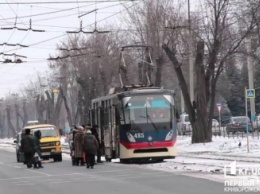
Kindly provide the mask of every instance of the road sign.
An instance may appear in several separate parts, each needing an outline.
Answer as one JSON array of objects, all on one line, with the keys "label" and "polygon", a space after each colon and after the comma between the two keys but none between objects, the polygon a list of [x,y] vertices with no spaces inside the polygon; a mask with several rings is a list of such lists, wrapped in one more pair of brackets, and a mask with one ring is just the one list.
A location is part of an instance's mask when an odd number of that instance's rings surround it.
[{"label": "road sign", "polygon": [[246,97],[249,98],[255,98],[255,89],[247,89],[246,92]]}]

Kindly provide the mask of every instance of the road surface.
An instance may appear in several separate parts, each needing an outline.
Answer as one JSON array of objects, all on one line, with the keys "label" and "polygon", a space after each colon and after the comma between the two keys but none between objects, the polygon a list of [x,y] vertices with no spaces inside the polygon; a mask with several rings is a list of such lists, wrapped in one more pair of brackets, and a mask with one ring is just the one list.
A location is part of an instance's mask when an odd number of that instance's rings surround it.
[{"label": "road surface", "polygon": [[79,194],[83,193],[94,194],[135,194],[133,193],[147,194],[220,194],[224,193],[224,183],[193,177],[201,175],[180,171],[172,172],[153,170],[145,168],[141,165],[129,165],[113,163],[96,164],[95,169],[87,169],[84,167],[79,166],[79,167],[72,166],[69,160],[57,163],[49,162],[44,164],[44,169],[28,169],[22,164],[16,162],[15,153],[2,150],[0,150],[0,194],[45,194],[49,193],[56,194],[70,194],[74,193]]}]

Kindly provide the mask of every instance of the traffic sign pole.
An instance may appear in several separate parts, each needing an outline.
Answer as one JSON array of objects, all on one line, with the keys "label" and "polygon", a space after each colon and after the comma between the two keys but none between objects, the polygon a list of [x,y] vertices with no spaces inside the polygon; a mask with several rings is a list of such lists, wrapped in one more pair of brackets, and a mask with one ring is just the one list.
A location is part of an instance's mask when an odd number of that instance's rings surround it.
[{"label": "traffic sign pole", "polygon": [[219,131],[221,134],[221,113],[220,115],[221,109],[221,104],[217,104],[219,115]]},{"label": "traffic sign pole", "polygon": [[248,91],[246,87],[245,88],[245,105],[246,119],[247,117],[246,124],[247,138],[247,151],[249,154],[249,140],[248,125],[248,116],[247,105]]}]

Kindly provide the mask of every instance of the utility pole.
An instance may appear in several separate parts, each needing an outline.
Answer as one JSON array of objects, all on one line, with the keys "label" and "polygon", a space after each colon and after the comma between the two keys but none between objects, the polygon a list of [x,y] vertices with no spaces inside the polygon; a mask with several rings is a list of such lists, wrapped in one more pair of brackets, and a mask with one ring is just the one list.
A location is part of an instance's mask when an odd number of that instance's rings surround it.
[{"label": "utility pole", "polygon": [[[253,64],[251,54],[252,53],[251,42],[251,36],[247,38],[246,37],[247,52],[248,54],[247,59],[247,63],[248,67],[249,89],[254,89],[254,81]],[[255,98],[250,98],[250,104],[251,118],[250,118],[253,122],[255,119]]]},{"label": "utility pole", "polygon": [[193,57],[192,40],[191,24],[190,11],[190,0],[188,0],[188,20],[189,36],[189,67],[190,83],[190,96],[191,102],[193,105],[194,97],[194,62]]},{"label": "utility pole", "polygon": [[185,107],[184,100],[183,93],[181,90],[181,114],[185,113]]},{"label": "utility pole", "polygon": [[[248,113],[247,108],[248,110],[247,105],[247,87],[245,87],[245,108],[246,118],[249,118],[248,117]],[[246,124],[247,139],[247,151],[249,154],[249,140],[248,125],[248,119],[247,119]]]}]

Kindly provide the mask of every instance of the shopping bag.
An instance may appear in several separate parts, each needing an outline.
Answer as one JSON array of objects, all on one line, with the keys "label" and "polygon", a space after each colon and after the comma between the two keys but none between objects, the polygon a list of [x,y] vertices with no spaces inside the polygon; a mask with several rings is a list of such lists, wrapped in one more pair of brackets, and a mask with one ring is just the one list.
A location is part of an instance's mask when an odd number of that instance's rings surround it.
[{"label": "shopping bag", "polygon": [[34,156],[34,161],[37,162],[41,159],[38,158],[40,158],[37,152],[36,152]]}]

